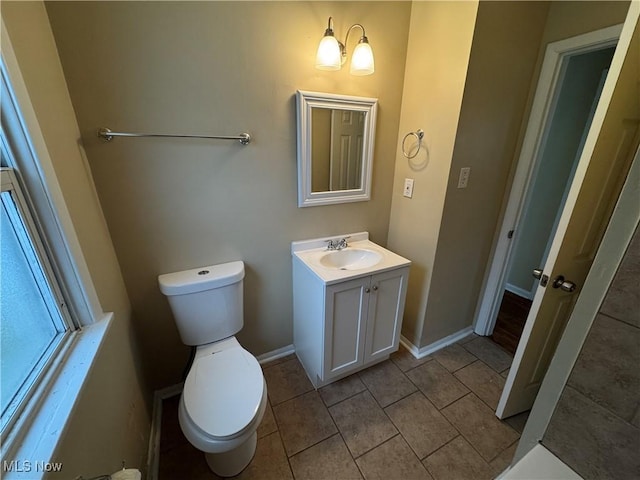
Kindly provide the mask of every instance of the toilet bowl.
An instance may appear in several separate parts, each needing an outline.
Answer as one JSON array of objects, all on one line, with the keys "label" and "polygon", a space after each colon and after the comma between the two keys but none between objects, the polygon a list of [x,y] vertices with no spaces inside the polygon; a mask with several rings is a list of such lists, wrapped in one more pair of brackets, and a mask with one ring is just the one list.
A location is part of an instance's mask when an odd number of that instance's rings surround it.
[{"label": "toilet bowl", "polygon": [[267,391],[261,368],[257,360],[233,338],[228,339],[198,348],[193,364],[187,376],[179,407],[179,420],[183,433],[190,443],[203,452],[210,468],[217,474],[225,477],[237,475],[249,464],[255,452],[257,436],[256,432],[265,412],[267,401]]},{"label": "toilet bowl", "polygon": [[209,468],[219,476],[228,477],[238,475],[252,460],[257,445],[257,429],[263,417],[267,403],[267,389],[262,370],[256,358],[243,348],[234,336],[242,327],[242,282],[244,275],[244,264],[240,262],[226,263],[158,276],[160,289],[168,298],[183,343],[196,346],[195,358],[187,375],[179,406],[179,421],[182,431],[189,442],[204,453]]}]

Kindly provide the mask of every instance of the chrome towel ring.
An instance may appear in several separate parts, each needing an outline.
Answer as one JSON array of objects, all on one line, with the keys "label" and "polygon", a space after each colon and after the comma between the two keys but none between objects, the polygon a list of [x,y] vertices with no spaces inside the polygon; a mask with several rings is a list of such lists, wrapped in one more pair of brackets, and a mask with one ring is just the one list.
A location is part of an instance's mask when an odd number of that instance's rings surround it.
[{"label": "chrome towel ring", "polygon": [[[405,135],[402,141],[402,152],[404,156],[408,159],[412,159],[416,157],[419,152],[422,145],[422,140],[424,136],[424,132],[422,129],[418,129],[418,130],[414,132],[410,132]],[[413,154],[408,153],[406,149],[405,145],[407,138],[411,137],[411,136],[415,137],[417,142],[417,148]]]}]

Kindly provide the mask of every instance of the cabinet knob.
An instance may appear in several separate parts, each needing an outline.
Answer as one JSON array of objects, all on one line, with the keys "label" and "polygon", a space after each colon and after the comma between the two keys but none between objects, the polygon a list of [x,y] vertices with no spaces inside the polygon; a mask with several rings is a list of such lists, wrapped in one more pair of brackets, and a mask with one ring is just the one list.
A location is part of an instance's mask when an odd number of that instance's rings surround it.
[{"label": "cabinet knob", "polygon": [[366,292],[364,293],[369,293],[370,292],[370,288],[366,287],[364,291]]},{"label": "cabinet knob", "polygon": [[374,291],[377,291],[378,290],[378,286],[376,285],[375,285],[372,287]]}]

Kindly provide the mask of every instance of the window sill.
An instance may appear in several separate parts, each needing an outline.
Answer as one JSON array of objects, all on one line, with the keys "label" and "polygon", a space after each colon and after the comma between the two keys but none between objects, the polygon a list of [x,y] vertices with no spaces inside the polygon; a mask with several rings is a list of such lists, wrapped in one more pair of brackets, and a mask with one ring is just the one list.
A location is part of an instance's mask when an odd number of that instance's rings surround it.
[{"label": "window sill", "polygon": [[52,463],[58,444],[63,437],[80,395],[113,320],[113,313],[107,313],[102,320],[72,333],[67,341],[66,351],[60,362],[52,368],[48,378],[41,384],[41,390],[35,393],[11,430],[4,436],[2,448],[2,463],[0,467],[0,475],[4,480],[21,479],[38,479],[53,471],[63,469],[65,465]]}]

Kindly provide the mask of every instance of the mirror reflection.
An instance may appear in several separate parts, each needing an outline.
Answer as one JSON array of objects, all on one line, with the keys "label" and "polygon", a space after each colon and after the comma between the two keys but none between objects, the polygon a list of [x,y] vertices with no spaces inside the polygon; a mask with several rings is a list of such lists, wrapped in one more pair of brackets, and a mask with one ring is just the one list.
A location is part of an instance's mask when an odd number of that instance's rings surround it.
[{"label": "mirror reflection", "polygon": [[368,201],[371,196],[371,180],[377,106],[377,99],[339,94],[321,93],[298,90],[296,95],[297,117],[298,207],[306,207],[351,202]]},{"label": "mirror reflection", "polygon": [[311,109],[312,115],[311,125],[312,129],[311,154],[312,158],[311,187],[312,192],[348,190],[361,188],[362,176],[363,139],[365,120],[365,112],[349,110],[322,108],[315,107]]}]

